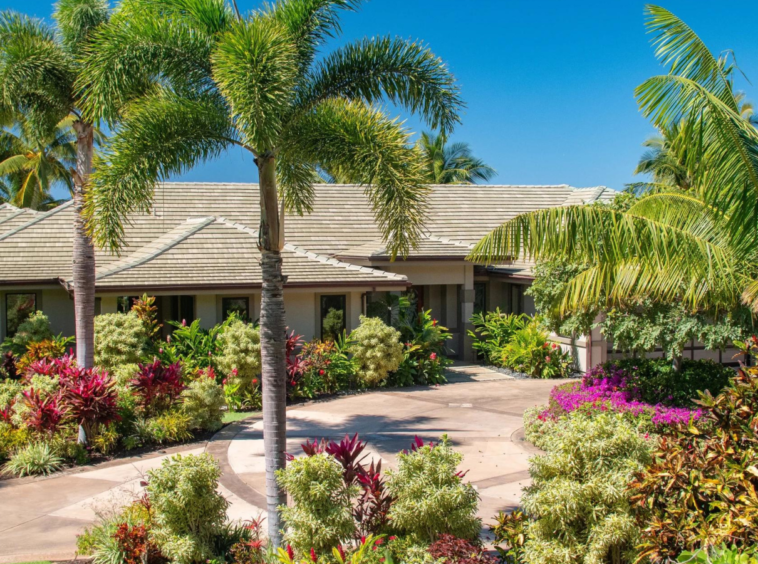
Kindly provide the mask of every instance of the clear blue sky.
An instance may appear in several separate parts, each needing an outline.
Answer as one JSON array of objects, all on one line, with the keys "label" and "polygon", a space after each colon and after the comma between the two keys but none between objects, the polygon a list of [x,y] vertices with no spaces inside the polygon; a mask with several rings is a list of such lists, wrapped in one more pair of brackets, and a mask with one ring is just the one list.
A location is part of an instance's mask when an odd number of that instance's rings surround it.
[{"label": "clear blue sky", "polygon": [[[568,184],[576,186],[604,185],[617,189],[634,180],[633,171],[641,150],[641,142],[654,131],[638,111],[632,90],[647,77],[661,73],[643,26],[643,0],[588,0],[580,3],[555,0],[371,0],[358,12],[343,17],[343,36],[331,42],[335,45],[367,36],[391,35],[422,40],[446,61],[459,82],[467,108],[452,140],[469,142],[475,153],[499,171],[493,182],[508,184]],[[660,0],[660,4],[680,16],[704,39],[713,52],[734,49],[740,67],[756,87],[741,79],[737,87],[747,92],[748,99],[758,102],[758,38],[754,24],[758,19],[758,2],[733,3],[701,0]],[[186,180],[243,182],[258,180],[252,161],[236,151],[183,175]],[[3,5],[47,19],[53,9],[48,0],[3,0]],[[238,0],[241,11],[258,7],[258,0]],[[424,126],[411,116],[406,123],[417,133]]]}]

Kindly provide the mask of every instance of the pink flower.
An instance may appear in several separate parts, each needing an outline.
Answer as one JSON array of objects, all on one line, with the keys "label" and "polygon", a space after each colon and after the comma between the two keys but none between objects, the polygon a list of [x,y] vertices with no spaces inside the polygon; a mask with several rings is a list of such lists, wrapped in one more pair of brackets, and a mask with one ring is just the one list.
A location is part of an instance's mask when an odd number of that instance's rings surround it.
[{"label": "pink flower", "polygon": [[235,376],[239,375],[238,374],[238,370],[239,369],[235,368],[232,370],[232,374]]},{"label": "pink flower", "polygon": [[169,343],[171,343],[171,335],[168,335],[166,338],[166,342]]},{"label": "pink flower", "polygon": [[182,319],[182,322],[181,323],[183,327],[186,327],[187,325],[186,319]]},{"label": "pink flower", "polygon": [[557,344],[553,343],[552,343],[551,347],[552,349],[556,349],[557,348]]},{"label": "pink flower", "polygon": [[550,356],[546,356],[545,358],[545,362],[549,363],[551,361],[551,357]]},{"label": "pink flower", "polygon": [[436,353],[431,353],[430,358],[432,361],[436,360],[437,356]]},{"label": "pink flower", "polygon": [[164,350],[165,349],[161,348],[159,350],[159,354],[163,354]]}]

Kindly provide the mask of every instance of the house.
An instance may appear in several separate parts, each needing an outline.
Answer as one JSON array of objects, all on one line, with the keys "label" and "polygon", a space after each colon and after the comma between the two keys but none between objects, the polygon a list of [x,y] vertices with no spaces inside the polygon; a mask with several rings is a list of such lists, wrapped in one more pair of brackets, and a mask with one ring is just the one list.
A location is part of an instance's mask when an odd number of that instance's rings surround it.
[{"label": "house", "polygon": [[[603,187],[577,189],[566,185],[544,186],[444,185],[432,187],[424,237],[408,257],[392,261],[384,245],[362,187],[357,185],[317,184],[314,211],[307,216],[286,215],[286,244],[283,254],[287,324],[307,339],[321,336],[323,318],[333,309],[342,312],[343,325],[348,331],[358,326],[360,314],[376,310],[376,305],[387,293],[411,290],[419,306],[430,310],[454,335],[449,347],[461,358],[473,359],[467,323],[474,311],[499,307],[508,312],[534,313],[533,301],[523,293],[532,280],[529,264],[522,261],[490,268],[466,262],[465,257],[481,237],[509,218],[525,211],[611,199],[616,192]],[[204,328],[219,323],[233,310],[253,320],[259,317],[261,278],[257,237],[259,196],[257,184],[167,183],[157,186],[152,213],[131,216],[125,230],[126,245],[119,257],[100,250],[97,255],[97,314],[128,310],[131,299],[144,293],[156,296],[160,321],[200,319]],[[70,202],[44,213],[18,209],[6,203],[0,206],[0,339],[13,333],[26,315],[38,308],[48,315],[55,333],[74,334],[74,311],[71,288],[71,263],[74,208]]]}]

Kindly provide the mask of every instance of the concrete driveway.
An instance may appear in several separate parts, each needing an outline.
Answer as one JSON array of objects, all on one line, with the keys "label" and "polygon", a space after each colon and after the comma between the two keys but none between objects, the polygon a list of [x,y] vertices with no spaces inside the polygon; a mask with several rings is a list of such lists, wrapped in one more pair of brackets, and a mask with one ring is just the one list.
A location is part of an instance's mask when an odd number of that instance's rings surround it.
[{"label": "concrete driveway", "polygon": [[[481,496],[480,515],[487,524],[498,511],[512,509],[518,504],[522,487],[528,483],[528,458],[536,450],[522,440],[522,416],[525,409],[547,402],[549,392],[556,383],[551,381],[517,380],[477,367],[457,367],[450,375],[453,383],[439,387],[381,391],[295,406],[288,409],[288,450],[296,455],[301,453],[300,444],[310,438],[337,439],[356,432],[367,442],[370,457],[383,460],[383,467],[394,466],[396,452],[408,448],[416,435],[426,440],[437,440],[441,434],[447,433],[454,447],[465,456],[461,468],[469,471],[466,478],[476,486]],[[176,452],[190,453],[211,452],[224,469],[219,490],[230,502],[229,519],[246,519],[265,512],[262,422],[254,417],[223,429],[210,443],[179,447],[145,456],[85,468],[43,479],[0,480],[0,564],[43,559],[68,559],[74,557],[76,536],[95,520],[98,513],[112,511],[141,494],[140,480],[145,472]]]}]

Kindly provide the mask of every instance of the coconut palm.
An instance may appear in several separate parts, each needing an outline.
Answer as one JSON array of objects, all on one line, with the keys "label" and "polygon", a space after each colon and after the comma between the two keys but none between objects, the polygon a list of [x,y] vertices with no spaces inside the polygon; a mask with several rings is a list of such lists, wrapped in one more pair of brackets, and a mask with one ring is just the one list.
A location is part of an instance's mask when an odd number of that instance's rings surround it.
[{"label": "coconut palm", "polygon": [[0,174],[6,187],[8,201],[18,207],[24,207],[37,210],[50,208],[61,203],[52,198],[50,190],[57,185],[63,186],[73,194],[73,182],[69,169],[76,164],[76,145],[75,134],[71,124],[71,118],[67,117],[47,132],[38,134],[24,119],[3,128],[0,132]]},{"label": "coconut palm", "polygon": [[37,139],[45,139],[46,132],[54,129],[55,125],[63,120],[73,128],[72,139],[76,144],[75,166],[70,172],[76,216],[73,243],[73,276],[77,359],[82,367],[91,367],[94,363],[95,263],[94,247],[87,231],[82,211],[91,173],[95,128],[94,122],[83,118],[80,111],[81,100],[74,83],[81,70],[78,59],[92,32],[108,18],[108,9],[106,0],[59,0],[54,15],[57,25],[53,28],[38,20],[10,11],[0,13],[0,111],[23,116],[26,125]]},{"label": "coconut palm", "polygon": [[472,184],[478,181],[487,181],[495,175],[496,171],[481,160],[474,157],[468,144],[461,142],[448,144],[445,133],[438,134],[423,132],[416,145],[422,154],[425,175],[428,183],[433,184]]},{"label": "coconut palm", "polygon": [[623,212],[607,206],[572,206],[523,214],[497,228],[477,244],[470,257],[485,261],[506,260],[521,254],[540,259],[561,259],[590,265],[570,282],[564,299],[563,310],[588,308],[592,303],[618,303],[631,298],[652,297],[662,301],[681,300],[691,308],[734,308],[741,300],[758,311],[758,230],[754,229],[758,218],[758,131],[741,115],[739,99],[733,90],[733,67],[725,57],[715,58],[687,24],[663,8],[647,6],[648,28],[655,36],[656,51],[663,64],[670,67],[668,74],[647,79],[635,92],[642,112],[661,131],[677,131],[675,143],[678,162],[688,174],[690,189],[684,190],[663,184]]},{"label": "coconut palm", "polygon": [[458,120],[460,102],[454,80],[440,60],[421,44],[393,38],[363,39],[321,57],[319,52],[328,38],[339,32],[339,12],[357,8],[360,0],[284,0],[268,4],[243,18],[221,0],[123,0],[109,25],[98,32],[89,51],[81,86],[87,94],[87,116],[119,123],[109,149],[97,167],[94,190],[88,204],[95,241],[117,251],[123,243],[123,223],[128,214],[150,209],[156,183],[238,145],[253,154],[258,173],[260,197],[258,244],[262,257],[261,337],[264,429],[269,535],[275,545],[281,540],[278,507],[287,501],[276,482],[275,471],[284,467],[286,444],[285,320],[281,250],[284,244],[284,210],[307,214],[316,195],[312,184],[319,170],[337,170],[351,182],[362,183],[382,233],[393,254],[405,254],[421,234],[428,189],[407,132],[398,121],[387,117],[374,103],[384,99],[418,113],[432,126],[448,132]]}]

